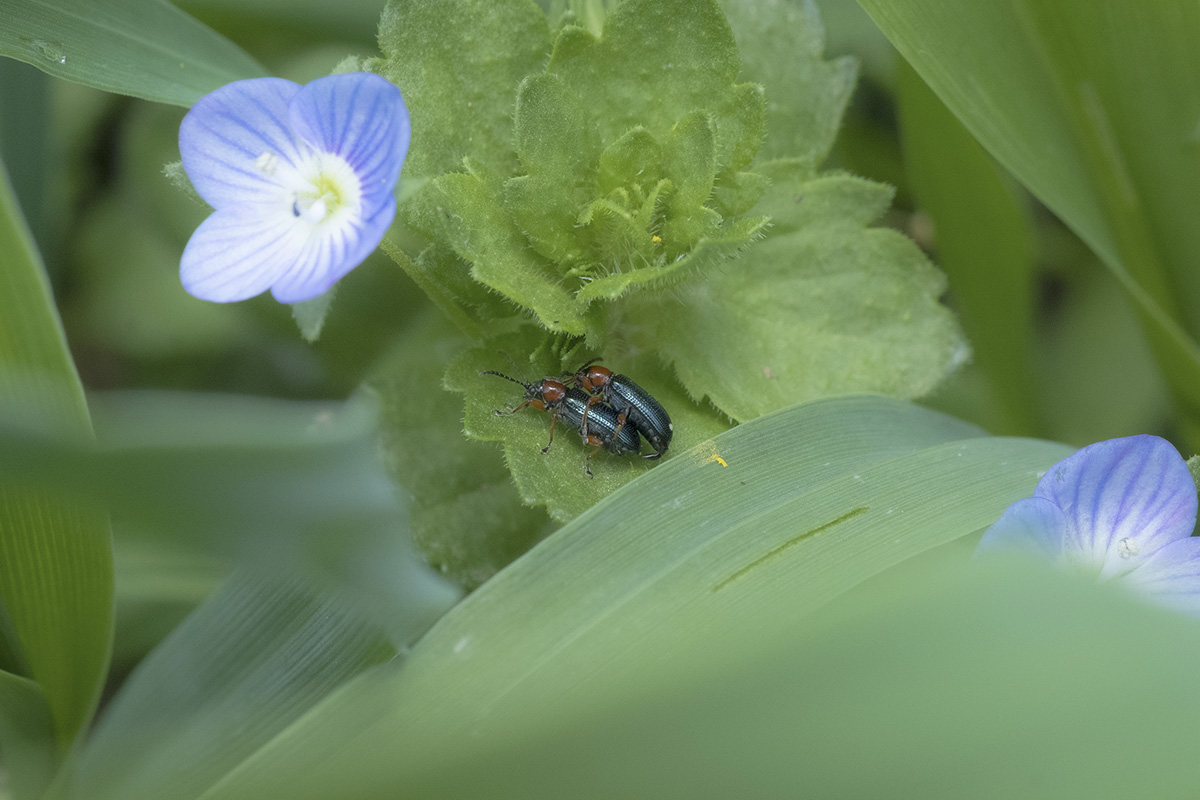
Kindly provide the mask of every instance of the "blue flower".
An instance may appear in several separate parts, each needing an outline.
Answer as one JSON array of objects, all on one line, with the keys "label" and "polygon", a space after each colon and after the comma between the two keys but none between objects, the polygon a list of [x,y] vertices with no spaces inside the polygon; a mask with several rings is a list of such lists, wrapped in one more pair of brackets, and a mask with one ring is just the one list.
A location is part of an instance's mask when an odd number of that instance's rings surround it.
[{"label": "blue flower", "polygon": [[266,78],[233,82],[200,99],[182,121],[179,138],[183,166],[199,195],[215,209],[193,234],[181,258],[181,279],[186,291],[201,299],[219,302],[240,301],[269,290],[280,303],[296,303],[322,295],[377,247],[395,216],[396,204],[393,193],[410,140],[409,119],[399,90],[384,78],[364,72],[327,76],[303,86],[282,79]]},{"label": "blue flower", "polygon": [[1090,572],[1102,580],[1116,579],[1165,605],[1200,617],[1200,537],[1191,537],[1197,516],[1197,488],[1184,461],[1169,442],[1154,436],[1142,435],[1099,442],[1084,448],[1052,467],[1040,480],[1032,497],[1017,501],[985,532],[977,553],[1009,546],[1032,550],[1063,564]]}]

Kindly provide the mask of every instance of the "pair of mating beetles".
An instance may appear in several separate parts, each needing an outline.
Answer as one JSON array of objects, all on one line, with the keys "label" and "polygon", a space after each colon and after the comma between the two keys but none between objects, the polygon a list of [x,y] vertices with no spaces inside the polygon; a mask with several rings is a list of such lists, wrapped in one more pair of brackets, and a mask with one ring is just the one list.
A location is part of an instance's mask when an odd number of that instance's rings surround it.
[{"label": "pair of mating beetles", "polygon": [[639,454],[643,436],[655,452],[645,458],[659,458],[667,451],[673,432],[673,427],[665,408],[647,392],[624,375],[616,374],[592,360],[575,373],[564,373],[563,380],[547,378],[535,383],[527,383],[494,371],[480,373],[504,378],[525,387],[524,402],[506,412],[496,410],[497,415],[512,414],[528,406],[551,412],[550,442],[541,452],[546,453],[552,443],[555,423],[561,418],[578,431],[583,441],[594,448],[585,461],[585,471],[591,477],[590,458],[602,448],[614,454]]}]

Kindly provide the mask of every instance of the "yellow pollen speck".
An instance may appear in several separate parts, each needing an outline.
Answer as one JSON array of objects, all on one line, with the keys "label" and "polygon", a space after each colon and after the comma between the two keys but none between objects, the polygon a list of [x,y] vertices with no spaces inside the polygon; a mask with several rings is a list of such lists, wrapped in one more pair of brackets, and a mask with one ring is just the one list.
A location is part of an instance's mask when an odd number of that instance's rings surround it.
[{"label": "yellow pollen speck", "polygon": [[652,235],[651,239],[653,243],[658,244],[662,242],[662,238],[656,235]]},{"label": "yellow pollen speck", "polygon": [[690,451],[691,457],[702,466],[711,463],[717,463],[724,467],[728,467],[728,463],[724,460],[717,450],[714,442],[710,439],[698,445]]}]

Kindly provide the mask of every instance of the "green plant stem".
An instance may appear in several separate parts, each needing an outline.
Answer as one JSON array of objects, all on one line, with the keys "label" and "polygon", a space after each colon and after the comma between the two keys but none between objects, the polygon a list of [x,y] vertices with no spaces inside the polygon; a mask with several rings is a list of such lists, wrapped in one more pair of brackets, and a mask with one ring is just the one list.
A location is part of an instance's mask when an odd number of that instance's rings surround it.
[{"label": "green plant stem", "polygon": [[481,342],[484,338],[483,330],[479,325],[441,286],[430,280],[420,268],[394,240],[385,236],[381,243],[381,248],[427,295],[438,309],[468,337],[475,342]]}]

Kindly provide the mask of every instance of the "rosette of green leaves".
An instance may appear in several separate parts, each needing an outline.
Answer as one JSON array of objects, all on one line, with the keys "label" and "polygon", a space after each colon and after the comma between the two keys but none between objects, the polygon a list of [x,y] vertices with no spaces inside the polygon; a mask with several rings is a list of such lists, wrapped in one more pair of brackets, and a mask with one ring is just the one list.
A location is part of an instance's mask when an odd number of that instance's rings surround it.
[{"label": "rosette of green leaves", "polygon": [[[531,313],[545,331],[587,336],[594,346],[603,346],[613,331],[605,308],[595,302],[681,283],[691,271],[729,255],[761,235],[770,217],[748,213],[768,185],[764,175],[744,171],[757,154],[764,135],[765,101],[761,85],[736,82],[740,64],[731,30],[715,4],[670,2],[632,2],[618,8],[599,39],[580,26],[565,24],[553,39],[542,13],[531,3],[499,3],[484,12],[473,3],[420,4],[400,2],[385,19],[381,39],[389,56],[381,68],[410,94],[423,94],[459,71],[462,91],[437,93],[438,114],[424,117],[419,96],[413,98],[417,140],[406,173],[431,180],[405,208],[408,223],[470,266],[469,277],[495,294],[460,296],[490,319],[512,318],[514,303]],[[481,76],[462,74],[476,57],[482,70],[496,68],[478,96],[469,89]],[[492,43],[502,42],[507,52],[492,54],[472,26],[493,23]],[[445,60],[419,58],[430,49],[429,32],[446,43]],[[452,259],[432,260],[424,261],[451,273],[460,267]],[[476,21],[450,29],[450,18]],[[479,117],[464,129],[458,116]],[[448,116],[445,104],[463,113]]]},{"label": "rosette of green leaves", "polygon": [[[549,418],[529,408],[513,417],[494,414],[520,402],[520,387],[479,372],[499,369],[527,382],[558,375],[594,357],[637,381],[668,408],[676,425],[672,453],[696,446],[727,427],[793,403],[838,393],[871,391],[912,398],[926,393],[968,353],[957,324],[939,301],[946,281],[913,244],[896,231],[870,227],[889,208],[891,187],[819,168],[831,146],[856,75],[852,60],[824,61],[821,26],[811,3],[626,0],[586,27],[569,11],[552,20],[531,0],[391,0],[380,25],[381,59],[367,65],[400,85],[412,116],[413,140],[402,178],[413,190],[399,211],[417,245],[392,253],[462,331],[432,337],[429,324],[416,324],[406,353],[375,382],[394,428],[384,438],[395,445],[420,426],[417,407],[445,389],[465,394],[465,430],[471,439],[500,441],[521,502],[546,506],[554,519],[569,520],[651,463],[598,454],[590,481],[569,430],[545,455]],[[461,440],[458,416],[447,411],[440,439],[421,428],[425,456],[416,460],[402,443],[391,455],[395,475],[410,486],[431,468],[446,470],[477,501],[479,487],[495,481],[496,455]],[[474,538],[493,516],[440,495],[436,504],[417,499],[417,526],[443,531],[469,520]],[[412,352],[440,354],[459,349],[441,383],[416,384],[405,376],[431,373]]]}]

